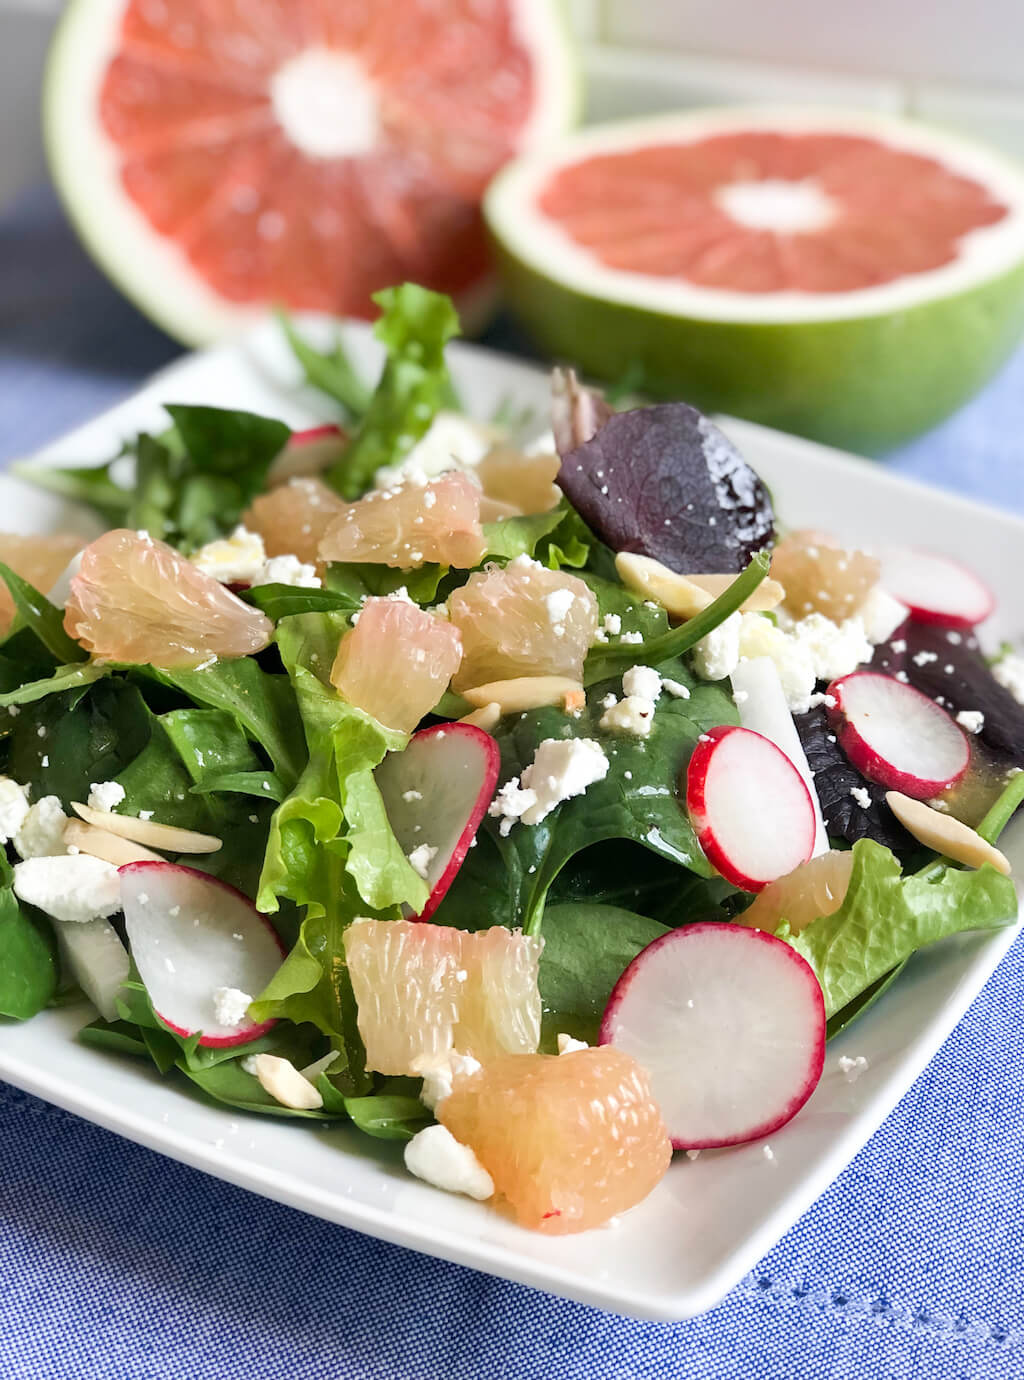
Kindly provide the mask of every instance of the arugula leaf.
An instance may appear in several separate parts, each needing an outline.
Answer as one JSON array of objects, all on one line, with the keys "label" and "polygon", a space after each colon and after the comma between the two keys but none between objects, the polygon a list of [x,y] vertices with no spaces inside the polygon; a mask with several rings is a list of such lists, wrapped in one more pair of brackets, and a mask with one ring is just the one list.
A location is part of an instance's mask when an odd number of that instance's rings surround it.
[{"label": "arugula leaf", "polygon": [[589,1043],[596,1043],[600,1021],[614,986],[629,963],[651,942],[669,932],[669,928],[651,919],[617,907],[584,903],[552,905],[544,915],[544,947],[540,961],[539,982],[543,1010],[542,1033],[544,1045],[553,1051],[557,1034],[563,1032]]},{"label": "arugula leaf", "polygon": [[339,334],[330,352],[319,352],[298,334],[288,314],[278,310],[277,317],[291,349],[304,372],[307,382],[336,401],[341,407],[346,420],[360,417],[368,408],[372,393],[357,375],[345,351]]},{"label": "arugula leaf", "polygon": [[106,677],[110,672],[110,666],[88,661],[59,666],[50,676],[43,679],[30,681],[6,693],[0,693],[0,707],[21,706],[40,700],[49,695],[82,688]]},{"label": "arugula leaf", "polygon": [[854,862],[849,886],[842,905],[834,914],[817,919],[795,936],[778,931],[812,966],[824,992],[827,1017],[839,1012],[918,949],[954,933],[1003,927],[1014,922],[1018,908],[1013,882],[987,865],[976,871],[963,871],[941,864],[922,875],[902,876],[899,863],[889,850],[865,838],[853,846]]},{"label": "arugula leaf", "polygon": [[241,592],[240,596],[246,602],[260,609],[276,623],[287,617],[310,612],[325,612],[341,610],[352,611],[358,606],[345,594],[329,589],[304,588],[281,584],[268,584],[250,588]]},{"label": "arugula leaf", "polygon": [[52,945],[27,910],[23,909],[13,890],[13,871],[4,851],[0,847],[0,1015],[19,1020],[29,1019],[49,1004],[57,988],[58,967]]},{"label": "arugula leaf", "polygon": [[14,462],[10,467],[10,472],[32,486],[82,504],[96,512],[106,526],[115,527],[124,526],[133,501],[133,492],[114,481],[112,473],[128,451],[127,447],[116,459],[99,466],[80,466],[61,468],[39,465],[31,461]]},{"label": "arugula leaf", "polygon": [[544,739],[574,737],[598,738],[608,757],[609,769],[604,779],[588,787],[584,795],[567,800],[536,825],[515,824],[507,837],[502,837],[497,819],[488,819],[486,825],[504,857],[516,923],[531,933],[538,931],[547,892],[564,866],[581,850],[604,840],[625,838],[703,877],[713,874],[698,845],[678,791],[678,782],[701,732],[717,724],[737,722],[733,701],[718,684],[697,683],[681,665],[671,664],[671,674],[691,687],[690,699],[661,700],[648,738],[641,739],[626,735],[607,735],[598,728],[603,690],[621,690],[618,682],[594,689],[580,717],[567,716],[556,708],[544,708],[503,720],[494,733],[502,753],[501,782],[520,775]]},{"label": "arugula leaf", "polygon": [[335,562],[328,566],[326,582],[329,589],[348,602],[348,606],[355,610],[367,596],[387,596],[403,587],[412,600],[422,605],[428,605],[438,601],[438,589],[448,572],[447,568],[434,563],[427,563],[415,569],[405,571],[378,563],[347,563]]},{"label": "arugula leaf", "polygon": [[64,612],[57,608],[41,593],[0,560],[0,577],[6,584],[14,602],[20,623],[29,628],[48,651],[61,663],[73,663],[88,659],[88,653],[64,631]]},{"label": "arugula leaf", "polygon": [[425,434],[438,410],[450,402],[451,384],[444,356],[445,343],[459,332],[458,317],[449,298],[413,284],[408,283],[376,293],[373,299],[383,310],[374,332],[387,348],[387,360],[380,380],[351,443],[339,461],[325,472],[324,480],[349,499],[357,498],[370,486],[377,468],[399,462]]}]

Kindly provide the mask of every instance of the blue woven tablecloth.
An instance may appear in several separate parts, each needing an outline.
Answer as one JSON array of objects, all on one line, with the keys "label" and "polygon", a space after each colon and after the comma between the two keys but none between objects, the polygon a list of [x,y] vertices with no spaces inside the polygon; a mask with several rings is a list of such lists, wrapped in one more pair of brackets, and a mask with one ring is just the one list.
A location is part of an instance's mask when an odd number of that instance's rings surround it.
[{"label": "blue woven tablecloth", "polygon": [[[627,1321],[377,1242],[262,1200],[163,1158],[0,1084],[0,1380],[435,1380],[917,1380],[1008,1380],[1024,1376],[1024,948],[1018,942],[942,1052],[854,1162],[807,1216],[720,1307],[698,1320],[671,1326]],[[178,349],[133,312],[85,261],[46,191],[40,191],[0,218],[0,461],[28,451],[120,398]],[[900,471],[1024,511],[1024,351],[983,394],[943,428],[891,458]]]}]

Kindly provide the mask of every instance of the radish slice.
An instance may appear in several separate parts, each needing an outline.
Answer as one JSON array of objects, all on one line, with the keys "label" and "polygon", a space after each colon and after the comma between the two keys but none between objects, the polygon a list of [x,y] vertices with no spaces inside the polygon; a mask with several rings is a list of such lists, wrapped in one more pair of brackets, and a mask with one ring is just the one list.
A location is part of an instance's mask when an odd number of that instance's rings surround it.
[{"label": "radish slice", "polygon": [[816,816],[810,793],[797,768],[779,747],[762,735],[743,727],[719,726],[700,736],[687,769],[686,804],[700,844],[708,860],[731,884],[748,891],[759,891],[769,882],[789,872],[811,857],[816,836]]},{"label": "radish slice", "polygon": [[501,757],[495,739],[478,727],[462,722],[425,728],[414,734],[404,751],[389,754],[374,773],[391,826],[403,852],[420,862],[421,873],[430,887],[430,896],[421,914],[409,918],[428,920],[453,882],[495,792]]},{"label": "radish slice", "polygon": [[603,1015],[599,1040],[632,1054],[649,1074],[653,1093],[676,1149],[702,1149],[743,1143],[775,1132],[801,1109],[818,1083],[824,1066],[826,1023],[823,993],[811,967],[790,945],[767,933],[725,923],[706,922],[683,926],[652,942],[630,963],[616,985]]},{"label": "radish slice", "polygon": [[81,923],[52,920],[62,958],[74,979],[104,1020],[113,1023],[118,1017],[115,1000],[122,983],[130,977],[130,964],[128,954],[109,919],[98,918]]},{"label": "radish slice", "polygon": [[755,657],[740,662],[731,677],[737,708],[742,726],[760,734],[775,744],[789,759],[800,774],[808,790],[815,816],[815,835],[812,857],[829,851],[829,843],[811,770],[786,699],[777,667],[771,657]]},{"label": "radish slice", "polygon": [[200,1045],[221,1048],[246,1043],[265,1033],[275,1022],[224,1024],[216,1018],[214,993],[221,987],[256,995],[266,987],[283,960],[284,949],[275,931],[247,897],[227,884],[194,869],[161,861],[129,863],[119,870],[125,922],[131,954],[155,1011],[169,1028],[185,1037],[201,1030]]},{"label": "radish slice", "polygon": [[964,776],[970,761],[970,747],[966,734],[934,701],[910,685],[878,672],[865,671],[852,673],[830,684],[827,693],[837,701],[829,713],[830,722],[849,761],[864,777],[880,785],[920,800],[932,797]]},{"label": "radish slice", "polygon": [[294,432],[285,446],[272,462],[267,477],[268,487],[282,484],[293,478],[318,475],[341,457],[348,443],[348,435],[336,425],[326,424],[321,426]]},{"label": "radish slice", "polygon": [[921,622],[939,624],[955,628],[970,628],[986,619],[995,608],[995,598],[990,590],[973,572],[945,556],[912,548],[897,547],[884,549],[879,555],[882,562],[881,583],[888,593],[909,607],[911,618]]}]

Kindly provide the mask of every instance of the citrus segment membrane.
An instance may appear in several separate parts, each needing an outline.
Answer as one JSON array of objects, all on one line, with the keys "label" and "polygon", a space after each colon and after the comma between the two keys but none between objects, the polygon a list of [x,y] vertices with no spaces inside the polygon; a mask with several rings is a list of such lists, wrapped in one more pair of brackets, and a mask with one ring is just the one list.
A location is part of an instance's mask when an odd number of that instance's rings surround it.
[{"label": "citrus segment membrane", "polygon": [[413,480],[371,493],[339,510],[320,542],[319,555],[322,561],[373,562],[409,570],[429,561],[468,570],[479,563],[487,548],[480,522],[481,489],[470,475],[453,471],[421,484]]},{"label": "citrus segment membrane", "polygon": [[339,496],[319,479],[312,477],[297,477],[256,498],[242,517],[242,525],[248,530],[261,535],[268,558],[294,554],[303,563],[314,564],[318,561],[320,542],[329,527],[346,506]]},{"label": "citrus segment membrane", "polygon": [[852,850],[839,851],[829,850],[802,864],[793,871],[768,884],[758,895],[751,906],[737,917],[736,923],[774,933],[784,920],[791,934],[798,934],[815,919],[835,913],[843,902],[850,882],[854,856]]},{"label": "citrus segment membrane", "polygon": [[163,668],[194,667],[220,659],[235,659],[255,653],[270,643],[274,627],[264,614],[246,604],[165,543],[126,529],[114,529],[90,544],[83,553],[79,572],[73,577],[64,620],[65,630],[94,656],[105,660],[154,665]]},{"label": "citrus segment membrane", "polygon": [[471,1147],[522,1226],[555,1236],[593,1228],[642,1201],[662,1178],[672,1158],[669,1140],[646,1073],[629,1054],[611,1048],[578,1050],[561,1055],[521,1054],[494,1060],[475,1073],[455,1077],[452,1093],[439,1104],[436,1115],[460,1142]]},{"label": "citrus segment membrane", "polygon": [[[35,588],[45,594],[50,591],[74,556],[85,544],[83,539],[70,533],[60,533],[44,536],[28,536],[0,533],[0,560]],[[5,582],[0,579],[0,636],[7,634],[15,615],[15,605]]]}]

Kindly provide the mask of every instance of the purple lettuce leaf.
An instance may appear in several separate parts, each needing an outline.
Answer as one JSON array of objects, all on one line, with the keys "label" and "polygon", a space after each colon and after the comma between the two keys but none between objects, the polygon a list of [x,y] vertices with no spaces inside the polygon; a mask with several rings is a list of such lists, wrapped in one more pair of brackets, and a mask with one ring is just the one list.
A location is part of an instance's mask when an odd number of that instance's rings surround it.
[{"label": "purple lettuce leaf", "polygon": [[726,437],[702,414],[685,403],[668,403],[610,415],[590,439],[562,454],[562,467],[557,482],[589,528],[611,549],[646,555],[682,574],[739,573],[755,553],[770,545],[774,536],[774,513],[766,487]]}]

